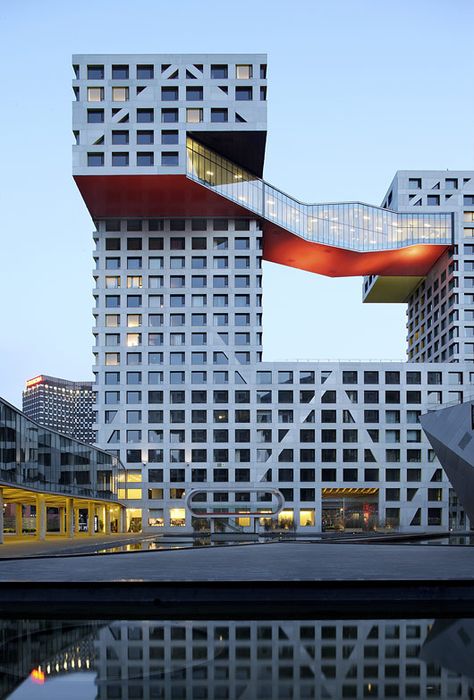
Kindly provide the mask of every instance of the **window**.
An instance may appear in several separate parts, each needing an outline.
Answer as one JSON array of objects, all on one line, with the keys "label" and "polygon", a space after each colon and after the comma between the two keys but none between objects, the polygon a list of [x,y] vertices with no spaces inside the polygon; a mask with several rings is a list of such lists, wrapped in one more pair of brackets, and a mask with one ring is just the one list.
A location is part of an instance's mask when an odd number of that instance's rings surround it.
[{"label": "window", "polygon": [[125,80],[129,79],[129,69],[128,65],[112,65],[112,79],[118,79]]},{"label": "window", "polygon": [[102,109],[88,109],[87,112],[87,122],[90,123],[103,123],[104,121],[104,110]]},{"label": "window", "polygon": [[430,206],[439,206],[440,202],[440,195],[428,195],[427,198],[427,205]]},{"label": "window", "polygon": [[147,130],[145,131],[140,129],[137,133],[137,145],[149,145],[154,143],[154,132]]},{"label": "window", "polygon": [[163,130],[161,133],[161,143],[164,145],[171,145],[178,144],[179,139],[178,138],[178,131],[172,130]]},{"label": "window", "polygon": [[178,152],[163,152],[161,158],[161,162],[162,166],[175,166],[179,165],[179,157]]},{"label": "window", "polygon": [[199,101],[203,100],[203,87],[197,86],[187,86],[186,89],[186,99],[189,101]]},{"label": "window", "polygon": [[152,123],[154,120],[154,110],[151,108],[141,108],[137,110],[137,123]]},{"label": "window", "polygon": [[211,108],[211,122],[215,122],[219,123],[228,122],[228,110],[225,108]]},{"label": "window", "polygon": [[162,109],[161,112],[161,122],[164,123],[173,123],[178,122],[178,109]]},{"label": "window", "polygon": [[146,80],[154,78],[154,69],[153,65],[137,65],[137,79],[141,79]]},{"label": "window", "polygon": [[104,79],[104,65],[87,65],[87,78],[90,80],[100,80]]},{"label": "window", "polygon": [[211,64],[211,79],[228,79],[228,66],[219,64]]},{"label": "window", "polygon": [[153,152],[138,152],[137,155],[137,166],[153,166],[154,164],[154,156]]},{"label": "window", "polygon": [[100,102],[104,100],[104,87],[89,87],[87,90],[87,98],[88,102]]},{"label": "window", "polygon": [[408,183],[408,188],[413,190],[421,189],[422,187],[422,182],[421,178],[409,178]]},{"label": "window", "polygon": [[129,87],[112,87],[112,101],[117,102],[123,102],[129,100]]},{"label": "window", "polygon": [[239,64],[241,65],[236,65],[236,79],[251,79],[252,77],[252,65],[246,64]]},{"label": "window", "polygon": [[203,121],[203,108],[186,108],[186,123],[198,123]]},{"label": "window", "polygon": [[116,131],[112,131],[112,145],[125,145],[129,144],[129,131],[125,130]]},{"label": "window", "polygon": [[178,86],[167,86],[161,88],[161,97],[162,101],[177,101],[179,97],[178,92]]},{"label": "window", "polygon": [[93,152],[87,154],[87,165],[90,167],[99,167],[104,166],[104,152]]},{"label": "window", "polygon": [[112,166],[120,167],[129,166],[129,154],[125,152],[112,152]]},{"label": "window", "polygon": [[253,93],[252,88],[253,87],[236,87],[235,90],[235,99],[238,101],[248,101],[252,100]]}]

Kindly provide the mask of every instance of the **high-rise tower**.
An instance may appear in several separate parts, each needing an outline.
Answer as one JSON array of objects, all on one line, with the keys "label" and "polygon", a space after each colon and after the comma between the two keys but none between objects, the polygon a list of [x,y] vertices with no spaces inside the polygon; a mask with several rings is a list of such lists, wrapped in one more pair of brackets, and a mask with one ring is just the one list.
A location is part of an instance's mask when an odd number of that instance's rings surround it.
[{"label": "high-rise tower", "polygon": [[[465,365],[384,363],[318,363],[262,362],[262,259],[333,276],[368,275],[366,288],[389,278],[404,278],[408,297],[439,262],[452,254],[456,226],[453,208],[375,206],[358,203],[304,205],[261,180],[266,136],[267,65],[265,55],[89,55],[74,57],[74,177],[95,222],[95,373],[97,445],[119,453],[128,473],[126,494],[130,527],[156,531],[187,532],[209,526],[209,515],[221,510],[221,526],[294,528],[308,532],[341,527],[366,528],[381,525],[411,530],[448,527],[449,485],[423,435],[417,419],[429,402],[461,398],[471,375]],[[285,499],[284,511],[272,518],[265,488],[279,488]],[[195,491],[192,507],[184,497]]]}]

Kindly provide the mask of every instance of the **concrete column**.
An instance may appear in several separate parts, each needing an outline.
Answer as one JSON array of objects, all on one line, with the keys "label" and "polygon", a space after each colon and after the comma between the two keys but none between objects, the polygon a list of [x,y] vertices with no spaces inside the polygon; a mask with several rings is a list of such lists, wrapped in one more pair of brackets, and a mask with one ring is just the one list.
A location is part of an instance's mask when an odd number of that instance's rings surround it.
[{"label": "concrete column", "polygon": [[111,526],[110,507],[106,505],[104,507],[104,534],[106,535],[110,535],[111,533]]},{"label": "concrete column", "polygon": [[46,504],[44,496],[38,495],[36,498],[36,537],[41,540],[44,540],[46,537]]},{"label": "concrete column", "polygon": [[67,498],[66,501],[65,513],[66,517],[66,537],[70,538],[74,537],[74,515],[73,498]]},{"label": "concrete column", "polygon": [[95,505],[93,502],[89,502],[88,507],[88,535],[93,537],[94,533],[94,521],[95,509]]},{"label": "concrete column", "polygon": [[118,529],[120,533],[125,533],[126,531],[126,509],[123,507],[119,506]]},{"label": "concrete column", "polygon": [[3,488],[0,488],[0,544],[3,544],[4,540],[4,507]]},{"label": "concrete column", "polygon": [[23,507],[21,503],[16,503],[15,506],[15,525],[16,535],[18,536],[22,536],[23,526],[22,519]]}]

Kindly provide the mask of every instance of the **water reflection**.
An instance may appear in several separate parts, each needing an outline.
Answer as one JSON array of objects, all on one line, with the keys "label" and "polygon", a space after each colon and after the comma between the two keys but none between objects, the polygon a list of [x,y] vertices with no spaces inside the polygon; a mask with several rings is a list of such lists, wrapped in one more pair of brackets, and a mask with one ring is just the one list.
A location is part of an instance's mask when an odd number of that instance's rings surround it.
[{"label": "water reflection", "polygon": [[414,620],[305,621],[210,621],[206,622],[144,621],[88,622],[0,621],[2,667],[0,692],[2,698],[60,698],[137,699],[160,698],[184,699],[291,698],[472,698],[474,690],[474,620],[443,621]]}]

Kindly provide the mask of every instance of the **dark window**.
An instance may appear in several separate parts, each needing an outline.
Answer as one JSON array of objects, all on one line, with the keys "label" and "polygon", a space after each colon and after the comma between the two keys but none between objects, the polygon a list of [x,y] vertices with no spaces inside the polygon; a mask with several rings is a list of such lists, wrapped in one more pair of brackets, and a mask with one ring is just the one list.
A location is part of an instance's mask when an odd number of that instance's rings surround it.
[{"label": "dark window", "polygon": [[432,206],[439,206],[440,202],[440,195],[428,195],[427,198],[427,205]]},{"label": "dark window", "polygon": [[252,100],[252,87],[242,86],[235,88],[235,99],[238,101],[247,101]]},{"label": "dark window", "polygon": [[173,123],[178,122],[178,109],[162,109],[161,112],[161,121],[164,123]]},{"label": "dark window", "polygon": [[104,110],[102,109],[88,109],[87,112],[87,122],[90,123],[103,123],[104,121]]},{"label": "dark window", "polygon": [[138,152],[137,155],[137,166],[153,166],[154,164],[154,156],[153,152]]},{"label": "dark window", "polygon": [[186,89],[186,99],[190,101],[199,101],[203,100],[203,87],[197,86],[187,86]]},{"label": "dark window", "polygon": [[112,166],[116,166],[121,167],[130,165],[129,164],[129,154],[124,152],[113,152],[112,155]]},{"label": "dark window", "polygon": [[171,145],[178,144],[178,130],[163,130],[161,133],[161,143],[164,145]]},{"label": "dark window", "polygon": [[151,108],[142,108],[137,110],[137,123],[152,123],[154,120],[154,110]]},{"label": "dark window", "polygon": [[211,122],[220,122],[220,123],[229,121],[228,120],[228,110],[225,108],[212,108],[211,111]]},{"label": "dark window", "polygon": [[125,130],[121,131],[112,131],[112,144],[115,145],[127,145],[129,142],[129,132]]},{"label": "dark window", "polygon": [[228,79],[228,65],[214,64],[211,67],[211,79]]},{"label": "dark window", "polygon": [[178,101],[178,86],[167,86],[161,88],[161,97],[162,101]]},{"label": "dark window", "polygon": [[364,371],[364,383],[367,384],[377,384],[379,380],[379,375],[378,371]]},{"label": "dark window", "polygon": [[179,165],[179,157],[178,152],[163,152],[161,158],[161,162],[162,166],[175,166]]},{"label": "dark window", "polygon": [[148,144],[153,144],[154,142],[154,132],[152,131],[137,131],[137,144],[141,145]]},{"label": "dark window", "polygon": [[104,79],[104,65],[87,65],[87,78],[90,80],[100,80]]},{"label": "dark window", "polygon": [[88,153],[87,156],[87,162],[88,166],[93,167],[97,167],[104,166],[104,153]]},{"label": "dark window", "polygon": [[154,77],[154,69],[153,65],[137,65],[137,79],[153,79]]},{"label": "dark window", "polygon": [[113,65],[112,68],[112,79],[118,79],[125,80],[129,78],[129,69],[128,65]]}]

